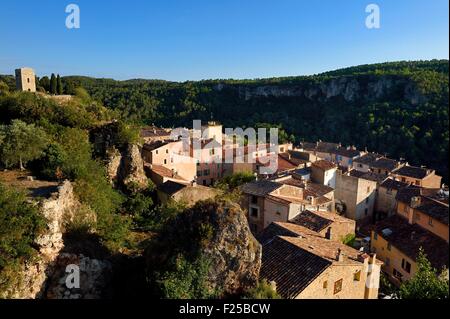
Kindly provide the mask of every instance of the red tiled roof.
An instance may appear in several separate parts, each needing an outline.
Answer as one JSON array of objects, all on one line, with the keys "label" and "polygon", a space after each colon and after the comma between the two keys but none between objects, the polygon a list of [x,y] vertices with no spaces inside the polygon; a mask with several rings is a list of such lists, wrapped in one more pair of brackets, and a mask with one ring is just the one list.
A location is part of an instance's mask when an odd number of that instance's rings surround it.
[{"label": "red tiled roof", "polygon": [[312,165],[319,168],[323,170],[330,170],[336,168],[337,166],[333,163],[329,161],[325,160],[319,160],[317,161],[312,163]]}]

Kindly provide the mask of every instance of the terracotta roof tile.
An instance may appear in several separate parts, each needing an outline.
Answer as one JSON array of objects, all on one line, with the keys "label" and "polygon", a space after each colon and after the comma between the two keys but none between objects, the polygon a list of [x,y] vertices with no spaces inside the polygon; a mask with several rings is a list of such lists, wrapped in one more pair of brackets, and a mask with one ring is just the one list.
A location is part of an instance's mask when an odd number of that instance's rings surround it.
[{"label": "terracotta roof tile", "polygon": [[[420,247],[422,247],[428,259],[434,267],[440,269],[444,266],[449,267],[449,244],[443,239],[435,235],[416,224],[410,225],[407,220],[397,215],[395,215],[379,222],[375,227],[375,232],[409,257],[415,260],[417,256]],[[388,229],[391,231],[389,235],[383,234],[383,230]]]}]

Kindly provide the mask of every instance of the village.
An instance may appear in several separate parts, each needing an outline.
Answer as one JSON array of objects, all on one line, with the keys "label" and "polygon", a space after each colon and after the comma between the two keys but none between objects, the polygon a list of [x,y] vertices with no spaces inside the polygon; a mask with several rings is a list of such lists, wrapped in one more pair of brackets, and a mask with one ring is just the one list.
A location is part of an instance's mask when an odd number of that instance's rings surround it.
[{"label": "village", "polygon": [[[146,175],[156,184],[159,202],[166,203],[171,200],[192,205],[198,201],[215,197],[218,193],[214,185],[224,177],[239,173],[254,174],[254,181],[240,186],[242,208],[246,211],[250,230],[262,245],[261,277],[267,280],[283,298],[330,298],[375,299],[379,297],[379,285],[381,272],[395,287],[413,277],[417,270],[416,257],[421,248],[436,269],[448,268],[449,229],[448,208],[448,188],[433,169],[411,165],[403,159],[395,160],[384,155],[334,143],[323,142],[273,145],[268,144],[244,145],[237,143],[235,137],[224,134],[222,125],[211,120],[201,127],[201,137],[180,138],[169,129],[152,126],[144,128],[140,133],[143,140],[142,153]],[[268,157],[275,158],[277,170],[269,174],[260,172],[261,166],[267,165]],[[220,161],[221,156],[232,149],[233,161]],[[194,138],[200,138],[200,156],[195,156]]]}]

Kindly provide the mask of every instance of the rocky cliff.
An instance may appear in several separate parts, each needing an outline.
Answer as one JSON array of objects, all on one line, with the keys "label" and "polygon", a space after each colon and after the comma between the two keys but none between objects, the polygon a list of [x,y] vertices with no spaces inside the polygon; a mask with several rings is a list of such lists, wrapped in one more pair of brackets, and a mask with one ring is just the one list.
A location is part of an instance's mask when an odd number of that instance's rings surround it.
[{"label": "rocky cliff", "polygon": [[160,235],[148,248],[146,252],[147,268],[149,273],[163,269],[171,258],[181,253],[189,258],[196,258],[200,256],[208,260],[210,264],[206,280],[208,286],[211,290],[220,291],[222,295],[233,295],[254,286],[258,280],[261,263],[262,248],[250,232],[245,214],[239,206],[224,201],[208,200],[199,203],[181,213]]},{"label": "rocky cliff", "polygon": [[94,145],[94,154],[105,161],[108,176],[112,184],[121,187],[131,187],[139,189],[145,189],[148,185],[148,181],[144,171],[144,164],[142,158],[140,145],[131,142],[131,144],[124,140],[121,131],[125,129],[117,122],[112,122],[100,126],[94,129],[90,133],[90,137],[91,141]]},{"label": "rocky cliff", "polygon": [[[78,216],[82,207],[74,195],[73,186],[69,181],[65,181],[58,188],[56,192],[51,194],[50,197],[35,202],[39,207],[39,211],[46,219],[46,230],[35,241],[36,257],[25,262],[22,266],[22,271],[18,274],[16,283],[12,285],[10,290],[2,294],[4,297],[16,299],[55,298],[59,299],[68,298],[76,299],[81,298],[100,298],[104,287],[107,282],[106,278],[110,275],[112,265],[107,261],[86,257],[78,253],[65,252],[67,248],[65,242],[66,227]],[[66,285],[66,280],[68,273],[65,268],[69,265],[75,265],[79,267],[80,279],[80,289],[69,289]],[[84,211],[83,218],[90,223],[95,222],[95,214]]]},{"label": "rocky cliff", "polygon": [[341,98],[347,102],[353,102],[362,101],[367,102],[388,99],[393,95],[400,95],[400,98],[414,105],[425,102],[427,98],[421,94],[417,88],[416,83],[404,77],[389,75],[383,76],[344,76],[325,80],[320,83],[312,83],[308,81],[300,82],[292,84],[281,83],[272,85],[234,85],[220,83],[213,88],[219,92],[229,89],[237,91],[240,99],[247,101],[256,98],[265,98],[270,97],[281,98],[285,97],[296,98],[323,103],[332,98]]}]

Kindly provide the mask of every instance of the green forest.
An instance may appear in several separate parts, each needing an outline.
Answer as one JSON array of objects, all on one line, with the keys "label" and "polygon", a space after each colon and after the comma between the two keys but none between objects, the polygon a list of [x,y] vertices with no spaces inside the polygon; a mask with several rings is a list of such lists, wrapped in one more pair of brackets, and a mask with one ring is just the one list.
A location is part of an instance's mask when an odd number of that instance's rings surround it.
[{"label": "green forest", "polygon": [[[362,149],[367,148],[394,158],[405,158],[411,165],[424,165],[434,168],[448,180],[448,148],[449,138],[448,107],[449,103],[448,60],[434,60],[430,61],[396,62],[357,66],[310,76],[244,80],[221,79],[179,83],[157,80],[146,80],[138,79],[123,81],[76,76],[62,77],[64,93],[73,95],[78,87],[83,87],[96,100],[119,114],[129,121],[141,124],[153,124],[170,127],[191,126],[193,119],[209,120],[213,119],[221,122],[227,127],[241,127],[258,126],[262,123],[282,127],[289,139],[296,142],[322,140],[356,146]],[[40,89],[44,91],[48,81],[45,77]],[[11,80],[5,79],[5,83],[14,84]]]}]

